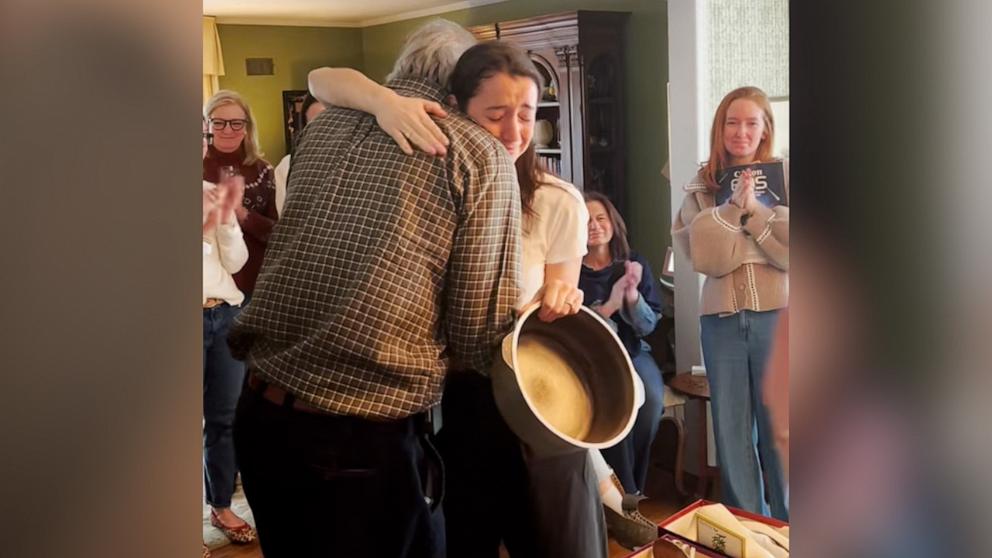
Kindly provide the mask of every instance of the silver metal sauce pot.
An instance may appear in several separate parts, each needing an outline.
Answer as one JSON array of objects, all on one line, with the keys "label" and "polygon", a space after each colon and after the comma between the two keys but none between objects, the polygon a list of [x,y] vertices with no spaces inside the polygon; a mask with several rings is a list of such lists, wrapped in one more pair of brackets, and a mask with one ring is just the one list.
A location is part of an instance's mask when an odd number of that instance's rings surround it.
[{"label": "silver metal sauce pot", "polygon": [[538,305],[524,312],[517,321],[514,331],[504,339],[500,356],[492,366],[491,377],[497,406],[509,426],[534,454],[543,456],[610,447],[625,437],[632,427],[636,417],[635,398],[635,373],[630,358],[616,334],[598,314],[583,306],[577,314],[546,323],[537,318]]}]

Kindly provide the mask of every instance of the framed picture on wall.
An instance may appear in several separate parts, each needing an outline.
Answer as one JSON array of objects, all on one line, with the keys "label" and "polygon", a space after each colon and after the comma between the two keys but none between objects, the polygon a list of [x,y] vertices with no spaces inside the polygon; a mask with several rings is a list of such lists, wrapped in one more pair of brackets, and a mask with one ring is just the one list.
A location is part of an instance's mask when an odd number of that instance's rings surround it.
[{"label": "framed picture on wall", "polygon": [[299,133],[303,127],[303,117],[302,106],[307,90],[286,90],[282,92],[282,98],[284,118],[286,150],[287,154],[292,154]]}]

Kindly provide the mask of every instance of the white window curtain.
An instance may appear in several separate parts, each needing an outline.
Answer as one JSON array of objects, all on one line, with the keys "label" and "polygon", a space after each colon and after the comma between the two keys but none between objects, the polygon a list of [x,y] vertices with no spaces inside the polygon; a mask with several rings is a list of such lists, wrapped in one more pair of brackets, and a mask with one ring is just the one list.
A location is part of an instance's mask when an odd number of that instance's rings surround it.
[{"label": "white window curtain", "polygon": [[211,97],[220,89],[219,82],[219,76],[225,75],[222,51],[215,18],[210,16],[203,16],[203,98],[204,102]]}]

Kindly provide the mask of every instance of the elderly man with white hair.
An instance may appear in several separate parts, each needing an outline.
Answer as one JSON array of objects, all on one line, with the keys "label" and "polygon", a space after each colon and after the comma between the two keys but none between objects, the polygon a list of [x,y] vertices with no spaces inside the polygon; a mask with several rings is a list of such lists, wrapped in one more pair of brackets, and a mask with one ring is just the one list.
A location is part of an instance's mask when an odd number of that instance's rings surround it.
[{"label": "elderly man with white hair", "polygon": [[[228,339],[234,354],[245,360],[250,374],[235,419],[235,441],[245,492],[253,510],[262,550],[267,558],[313,556],[444,557],[445,541],[441,510],[442,468],[432,441],[444,377],[453,367],[487,370],[503,335],[510,330],[519,289],[520,199],[513,163],[496,138],[457,113],[438,120],[437,156],[409,156],[365,113],[331,106],[305,128],[291,162],[288,200],[271,238],[251,305],[241,314]],[[388,93],[424,105],[439,116],[450,74],[461,54],[475,42],[471,34],[454,24],[438,19],[413,32],[387,81]]]}]

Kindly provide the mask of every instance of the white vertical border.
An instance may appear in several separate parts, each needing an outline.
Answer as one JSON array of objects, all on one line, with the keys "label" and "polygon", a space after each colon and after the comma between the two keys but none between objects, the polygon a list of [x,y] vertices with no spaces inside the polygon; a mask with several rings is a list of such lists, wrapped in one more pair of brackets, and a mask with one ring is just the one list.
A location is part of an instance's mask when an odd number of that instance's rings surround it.
[{"label": "white vertical border", "polygon": [[[709,49],[708,0],[673,0],[668,3],[669,46],[669,134],[672,223],[680,207],[685,193],[681,188],[695,176],[700,162],[709,156],[709,128],[712,116],[708,105],[709,83]],[[676,368],[679,372],[690,370],[692,366],[702,364],[699,325],[699,300],[703,277],[694,271],[691,263],[676,250],[675,273],[675,288]],[[706,404],[707,443],[707,465],[716,466],[716,450],[713,436],[711,405]],[[688,458],[698,473],[699,465],[695,458],[698,450],[691,449]],[[694,434],[689,439],[697,439]]]},{"label": "white vertical border", "polygon": [[[692,179],[698,170],[698,165],[708,154],[708,128],[704,111],[708,93],[707,0],[675,0],[668,2],[669,45],[669,134],[672,223],[681,206],[684,192],[681,188]],[[702,362],[699,340],[699,295],[703,279],[682,254],[676,251],[675,272],[675,288],[676,366],[678,371],[686,371]]]},{"label": "white vertical border", "polygon": [[790,134],[790,107],[789,96],[769,98],[775,121],[775,140],[773,148],[773,155],[777,157],[783,157],[787,158],[789,156]]}]

